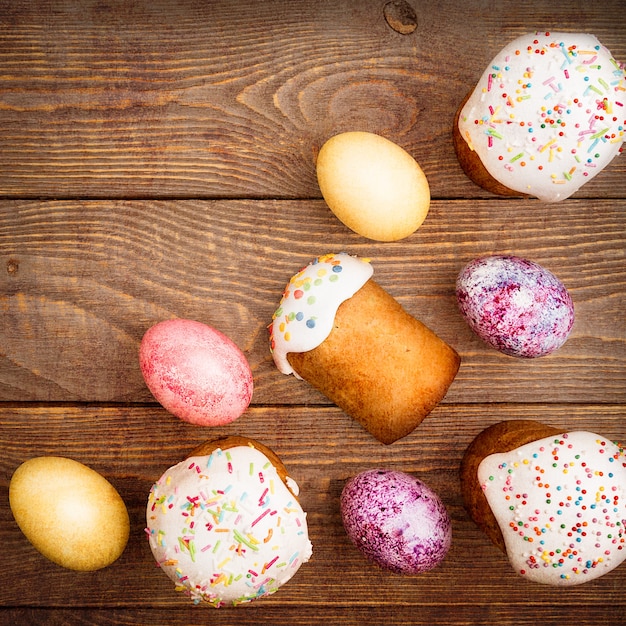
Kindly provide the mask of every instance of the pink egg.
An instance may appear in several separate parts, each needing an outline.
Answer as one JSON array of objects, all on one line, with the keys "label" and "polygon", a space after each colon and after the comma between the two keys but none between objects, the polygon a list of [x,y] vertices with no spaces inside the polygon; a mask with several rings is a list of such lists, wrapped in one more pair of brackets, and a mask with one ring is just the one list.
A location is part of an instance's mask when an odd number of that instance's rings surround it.
[{"label": "pink egg", "polygon": [[227,424],[238,418],[246,409],[251,401],[253,390],[253,378],[247,359],[233,341],[219,331],[200,322],[186,319],[174,319],[160,322],[149,329],[142,339],[139,356],[141,370],[146,384],[158,402],[172,414],[189,423],[205,426],[215,426]]}]

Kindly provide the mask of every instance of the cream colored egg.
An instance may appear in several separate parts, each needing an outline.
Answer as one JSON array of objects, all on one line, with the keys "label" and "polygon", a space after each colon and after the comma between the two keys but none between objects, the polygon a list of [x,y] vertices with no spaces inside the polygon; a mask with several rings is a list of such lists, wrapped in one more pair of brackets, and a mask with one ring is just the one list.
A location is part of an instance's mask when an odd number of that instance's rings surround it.
[{"label": "cream colored egg", "polygon": [[426,177],[415,159],[399,146],[386,138],[373,133],[354,131],[335,135],[322,146],[317,159],[317,174],[319,186],[326,203],[339,220],[355,232],[367,238],[379,241],[395,241],[411,235],[425,220],[430,204],[430,191]]},{"label": "cream colored egg", "polygon": [[129,538],[130,526],[128,511],[118,492],[102,475],[78,462],[64,457],[37,457],[24,462],[13,474],[9,488],[9,501],[15,520],[26,537],[40,553],[57,564],[73,570],[84,571],[98,570],[111,564],[122,554]]}]

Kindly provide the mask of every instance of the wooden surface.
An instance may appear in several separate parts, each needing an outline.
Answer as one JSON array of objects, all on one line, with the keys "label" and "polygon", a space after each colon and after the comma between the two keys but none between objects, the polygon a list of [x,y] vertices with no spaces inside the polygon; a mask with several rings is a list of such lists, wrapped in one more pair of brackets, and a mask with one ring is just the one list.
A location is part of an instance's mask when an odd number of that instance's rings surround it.
[{"label": "wooden surface", "polygon": [[[383,14],[384,1],[88,1],[0,0],[0,514],[1,622],[20,624],[500,624],[624,624],[626,565],[591,583],[563,591],[520,580],[465,514],[460,497],[457,466],[468,443],[485,427],[502,419],[534,418],[564,429],[589,428],[614,439],[626,440],[626,157],[621,156],[571,199],[555,205],[490,195],[472,184],[457,165],[450,130],[455,110],[493,55],[509,40],[533,29],[593,32],[621,61],[626,60],[623,2],[415,2],[417,27],[407,35],[392,29]],[[378,283],[461,353],[462,367],[446,398],[413,434],[390,446],[381,445],[307,384],[279,374],[271,361],[266,328],[288,277],[317,255],[339,249],[372,258]],[[278,594],[247,606],[216,611],[191,605],[155,566],[144,534],[146,502],[151,483],[204,439],[223,434],[247,434],[274,448],[300,486],[315,556]],[[41,557],[18,530],[8,506],[8,483],[15,468],[29,457],[45,454],[70,456],[98,470],[117,487],[131,512],[131,539],[122,557],[109,568],[86,575],[64,570]],[[425,225],[403,242],[382,244],[363,239],[339,224],[321,199],[315,176],[315,155],[327,137],[349,129],[381,133],[409,151],[425,169],[434,199]],[[462,266],[477,255],[512,252],[540,262],[561,277],[575,300],[576,322],[569,341],[553,356],[529,361],[505,357],[473,336],[455,308],[454,281]],[[139,373],[137,351],[142,335],[150,325],[172,316],[199,319],[224,331],[246,352],[256,380],[250,409],[232,425],[214,430],[186,425],[155,404]],[[442,566],[419,577],[402,577],[373,567],[349,544],[341,525],[338,500],[345,479],[373,466],[413,472],[440,493],[453,520],[453,546]]]}]

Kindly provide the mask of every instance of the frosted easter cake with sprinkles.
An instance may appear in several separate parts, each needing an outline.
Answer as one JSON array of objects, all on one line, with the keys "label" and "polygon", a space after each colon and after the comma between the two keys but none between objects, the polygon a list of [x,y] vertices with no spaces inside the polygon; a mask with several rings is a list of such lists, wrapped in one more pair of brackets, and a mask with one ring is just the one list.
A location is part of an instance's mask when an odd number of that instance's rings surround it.
[{"label": "frosted easter cake with sprinkles", "polygon": [[[623,446],[595,433],[584,431],[556,432],[508,450],[487,455],[477,464],[476,485],[480,488],[499,527],[506,552],[513,569],[523,577],[539,583],[556,586],[573,586],[598,578],[619,566],[626,558],[626,456]],[[523,421],[513,421],[487,429],[485,438],[510,443],[524,430],[541,429],[541,425]],[[470,513],[477,514],[478,507],[472,507],[470,495]],[[489,535],[489,522],[484,526]],[[484,524],[486,519],[475,520]]]},{"label": "frosted easter cake with sprinkles", "polygon": [[240,437],[229,437],[202,445],[191,456],[166,471],[151,489],[147,507],[147,533],[150,546],[157,563],[181,592],[190,597],[195,604],[206,604],[214,607],[235,606],[273,593],[286,583],[311,556],[312,548],[308,535],[306,516],[297,500],[298,488],[276,455],[268,448],[256,441]]},{"label": "frosted easter cake with sprinkles", "polygon": [[461,165],[470,178],[489,191],[503,195],[530,195],[546,202],[560,201],[570,196],[605,168],[622,150],[626,124],[626,78],[623,68],[595,36],[587,34],[552,32],[542,32],[521,36],[505,46],[489,64],[475,88],[457,112],[453,130],[455,145]]},{"label": "frosted easter cake with sprinkles", "polygon": [[294,275],[287,284],[270,325],[270,350],[278,370],[305,380],[361,424],[365,429],[382,443],[389,444],[411,433],[444,397],[459,368],[460,359],[456,351],[422,323],[410,314],[385,290],[372,279],[374,269],[368,260],[343,253],[330,253],[318,257]]}]

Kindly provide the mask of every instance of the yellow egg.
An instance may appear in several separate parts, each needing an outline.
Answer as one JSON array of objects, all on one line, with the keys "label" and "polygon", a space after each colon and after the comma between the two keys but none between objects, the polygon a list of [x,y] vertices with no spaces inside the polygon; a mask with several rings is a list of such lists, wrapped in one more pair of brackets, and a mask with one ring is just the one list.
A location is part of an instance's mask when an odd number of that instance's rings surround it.
[{"label": "yellow egg", "polygon": [[128,511],[118,492],[102,475],[78,462],[64,457],[35,457],[21,464],[12,476],[9,488],[9,501],[15,520],[26,537],[40,553],[57,564],[73,570],[84,571],[98,570],[111,564],[122,554],[129,538],[130,526]]},{"label": "yellow egg", "polygon": [[428,212],[430,203],[430,192],[427,179],[415,159],[399,146],[386,138],[372,133],[354,131],[335,135],[322,146],[317,159],[317,178],[323,197],[331,210],[341,222],[357,233],[367,238],[380,241],[395,241],[409,236],[422,224]]}]

